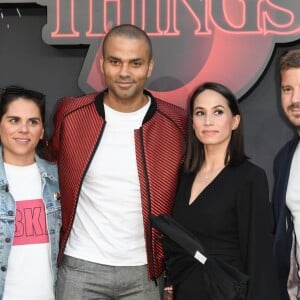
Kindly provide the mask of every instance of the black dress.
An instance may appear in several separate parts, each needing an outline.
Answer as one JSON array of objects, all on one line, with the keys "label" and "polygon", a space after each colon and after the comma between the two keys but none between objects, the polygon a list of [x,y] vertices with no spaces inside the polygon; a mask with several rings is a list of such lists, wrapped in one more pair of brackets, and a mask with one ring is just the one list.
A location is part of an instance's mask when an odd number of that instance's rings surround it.
[{"label": "black dress", "polygon": [[[195,174],[184,174],[181,180],[178,191],[173,212],[173,218],[188,229],[199,239],[206,250],[208,256],[216,257],[234,266],[249,276],[247,299],[256,300],[274,300],[279,299],[277,278],[272,256],[271,243],[271,208],[268,198],[268,185],[266,176],[264,171],[250,162],[246,161],[237,167],[225,167],[217,176],[201,193],[191,205],[189,205],[190,194]],[[187,300],[191,299],[214,300],[209,298],[203,278],[203,265],[187,255],[181,259],[177,260],[169,265],[170,278],[174,281],[175,285],[176,300]],[[172,251],[169,256],[172,258]]]}]

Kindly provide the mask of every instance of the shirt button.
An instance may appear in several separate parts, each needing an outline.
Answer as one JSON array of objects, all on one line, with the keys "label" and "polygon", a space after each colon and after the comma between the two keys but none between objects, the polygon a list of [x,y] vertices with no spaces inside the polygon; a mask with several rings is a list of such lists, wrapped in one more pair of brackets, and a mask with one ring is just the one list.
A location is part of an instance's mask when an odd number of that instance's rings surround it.
[{"label": "shirt button", "polygon": [[8,216],[13,216],[13,211],[8,211]]},{"label": "shirt button", "polygon": [[8,269],[4,266],[2,266],[1,268],[1,272],[2,270],[3,272],[7,270]]},{"label": "shirt button", "polygon": [[10,241],[11,243],[11,239],[7,237],[6,239],[5,237],[5,242],[9,243]]}]

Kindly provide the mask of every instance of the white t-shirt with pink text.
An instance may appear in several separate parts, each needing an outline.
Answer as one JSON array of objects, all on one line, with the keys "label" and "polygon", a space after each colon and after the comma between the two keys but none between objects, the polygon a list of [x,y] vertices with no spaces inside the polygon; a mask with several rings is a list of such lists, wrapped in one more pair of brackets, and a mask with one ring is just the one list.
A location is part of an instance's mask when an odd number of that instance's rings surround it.
[{"label": "white t-shirt with pink text", "polygon": [[16,202],[16,213],[14,237],[9,257],[4,292],[3,300],[14,300],[18,299],[27,300],[54,300],[53,281],[51,270],[51,261],[50,246],[46,218],[44,203],[42,199],[41,179],[39,170],[37,164],[23,167],[5,164],[5,170],[9,185],[9,190]]}]

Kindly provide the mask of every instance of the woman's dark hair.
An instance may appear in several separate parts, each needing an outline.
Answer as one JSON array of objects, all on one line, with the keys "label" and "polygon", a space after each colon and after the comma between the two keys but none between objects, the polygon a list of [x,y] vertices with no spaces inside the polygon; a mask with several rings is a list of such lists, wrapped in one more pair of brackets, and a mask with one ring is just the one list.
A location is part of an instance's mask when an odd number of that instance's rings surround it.
[{"label": "woman's dark hair", "polygon": [[[198,87],[193,93],[190,99],[189,105],[188,136],[187,154],[185,164],[185,171],[190,172],[197,172],[201,167],[205,159],[204,146],[197,138],[194,131],[192,121],[195,99],[196,101],[197,96],[206,90],[212,90],[222,95],[226,99],[233,116],[237,115],[241,115],[239,109],[237,100],[233,93],[225,86],[219,83],[211,82],[206,82]],[[234,131],[233,129],[231,137],[226,153],[225,158],[225,165],[236,166],[243,162],[247,157],[244,151],[244,145],[243,130],[242,117],[238,126]]]},{"label": "woman's dark hair", "polygon": [[[20,98],[30,101],[35,103],[39,109],[41,116],[44,129],[45,127],[45,116],[46,110],[45,95],[37,91],[31,90],[26,89],[20,86],[9,86],[1,90],[0,95],[0,120],[1,122],[3,115],[7,112],[9,104]],[[46,134],[44,134],[44,139],[40,140],[36,148],[36,153],[41,157],[45,159],[49,159],[48,142],[46,138]]]}]

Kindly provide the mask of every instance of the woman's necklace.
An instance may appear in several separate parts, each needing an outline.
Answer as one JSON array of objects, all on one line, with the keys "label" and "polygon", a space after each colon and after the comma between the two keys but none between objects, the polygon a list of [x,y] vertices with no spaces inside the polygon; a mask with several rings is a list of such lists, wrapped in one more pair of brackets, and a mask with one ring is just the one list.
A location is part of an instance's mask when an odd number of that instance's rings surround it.
[{"label": "woman's necklace", "polygon": [[210,177],[206,174],[204,174],[204,178],[206,181],[209,180]]}]

